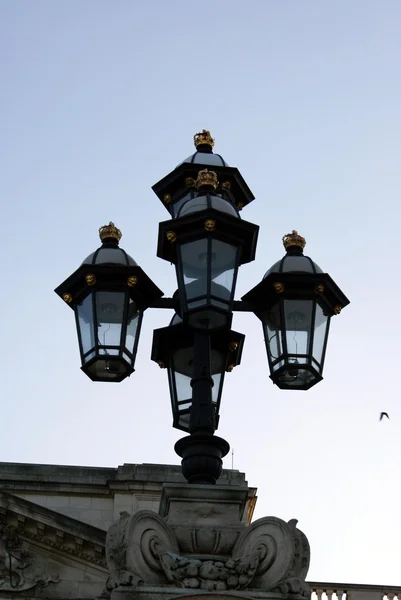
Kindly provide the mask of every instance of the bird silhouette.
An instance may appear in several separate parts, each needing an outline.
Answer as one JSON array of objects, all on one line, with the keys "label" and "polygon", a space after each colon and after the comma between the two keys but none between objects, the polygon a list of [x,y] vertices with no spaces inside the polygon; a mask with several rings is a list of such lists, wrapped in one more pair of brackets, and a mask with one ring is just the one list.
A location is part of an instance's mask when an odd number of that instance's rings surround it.
[{"label": "bird silhouette", "polygon": [[380,422],[382,420],[384,416],[388,418],[389,420],[389,416],[387,412],[381,412],[380,415],[380,420],[379,418]]}]

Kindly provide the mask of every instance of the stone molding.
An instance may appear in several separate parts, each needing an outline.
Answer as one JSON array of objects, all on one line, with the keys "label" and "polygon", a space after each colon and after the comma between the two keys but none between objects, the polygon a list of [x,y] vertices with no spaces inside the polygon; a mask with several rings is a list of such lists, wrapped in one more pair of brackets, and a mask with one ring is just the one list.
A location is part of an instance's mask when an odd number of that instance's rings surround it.
[{"label": "stone molding", "polygon": [[106,563],[104,546],[105,542],[105,532],[76,520],[7,493],[0,491],[0,529],[15,530],[21,540],[36,542],[52,551],[56,550],[61,553],[71,556],[105,569]]}]

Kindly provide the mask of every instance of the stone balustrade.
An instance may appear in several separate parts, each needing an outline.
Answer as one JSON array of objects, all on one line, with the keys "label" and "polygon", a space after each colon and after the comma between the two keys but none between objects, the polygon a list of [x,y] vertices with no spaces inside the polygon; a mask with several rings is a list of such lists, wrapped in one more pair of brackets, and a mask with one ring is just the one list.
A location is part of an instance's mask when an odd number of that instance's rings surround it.
[{"label": "stone balustrade", "polygon": [[308,582],[311,590],[311,600],[401,600],[401,587],[387,586],[381,586],[357,584],[328,583],[316,582]]}]

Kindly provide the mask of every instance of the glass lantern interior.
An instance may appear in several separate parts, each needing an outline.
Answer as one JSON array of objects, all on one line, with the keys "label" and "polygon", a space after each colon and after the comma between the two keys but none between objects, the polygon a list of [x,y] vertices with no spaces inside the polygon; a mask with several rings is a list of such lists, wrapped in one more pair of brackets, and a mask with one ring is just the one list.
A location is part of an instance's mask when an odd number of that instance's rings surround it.
[{"label": "glass lantern interior", "polygon": [[[181,348],[172,353],[172,365],[168,370],[170,390],[172,399],[174,420],[176,425],[180,428],[189,431],[189,417],[192,404],[192,391],[191,382],[194,372],[194,347]],[[222,380],[225,371],[223,360],[223,354],[215,349],[211,349],[211,375],[213,380],[212,395],[212,401],[215,406],[218,404],[222,386]]]},{"label": "glass lantern interior", "polygon": [[285,299],[276,304],[263,318],[266,344],[270,366],[272,373],[281,370],[284,366],[287,370],[282,374],[290,380],[307,378],[313,375],[307,370],[303,369],[302,365],[312,366],[320,375],[323,369],[324,353],[329,323],[329,316],[325,314],[320,304],[315,299]]},{"label": "glass lantern interior", "polygon": [[194,317],[196,322],[190,323],[194,326],[211,329],[225,325],[227,316],[213,310],[213,306],[221,311],[229,311],[234,292],[238,249],[230,244],[208,237],[180,245],[182,271],[187,310],[192,312],[202,308],[202,316]]},{"label": "glass lantern interior", "polygon": [[129,297],[127,305],[127,292],[121,291],[112,292],[103,290],[94,291],[84,298],[77,308],[77,319],[81,348],[83,369],[93,378],[107,380],[120,380],[132,371],[135,357],[137,342],[142,314],[133,300]]}]

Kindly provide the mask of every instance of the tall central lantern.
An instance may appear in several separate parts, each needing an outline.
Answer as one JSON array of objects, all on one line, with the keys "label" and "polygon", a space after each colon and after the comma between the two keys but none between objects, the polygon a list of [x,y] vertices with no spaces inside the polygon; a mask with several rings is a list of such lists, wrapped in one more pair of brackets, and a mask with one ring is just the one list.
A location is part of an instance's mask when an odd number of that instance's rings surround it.
[{"label": "tall central lantern", "polygon": [[[189,164],[192,175],[196,162],[182,164],[174,173],[176,177],[180,174],[187,189],[183,196],[176,198],[176,206],[172,208],[172,219],[159,224],[158,256],[175,264],[178,288],[177,299],[177,311],[185,322],[195,329],[210,330],[231,327],[232,309],[238,269],[240,265],[254,260],[259,227],[240,218],[239,205],[235,203],[230,179],[238,178],[238,170],[225,166],[220,181],[218,172],[219,164],[214,165],[214,171],[207,167],[202,169],[196,168],[196,177],[186,177]],[[205,163],[210,162],[210,157],[217,157],[211,152],[214,142],[208,131],[195,135],[195,144],[199,154],[206,158]],[[175,181],[174,192],[182,190],[182,183]],[[163,198],[171,201],[173,196],[164,189]],[[167,188],[172,188],[171,180]]]}]

